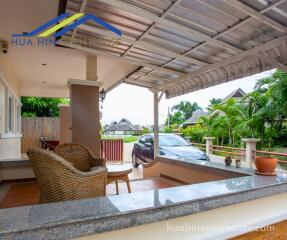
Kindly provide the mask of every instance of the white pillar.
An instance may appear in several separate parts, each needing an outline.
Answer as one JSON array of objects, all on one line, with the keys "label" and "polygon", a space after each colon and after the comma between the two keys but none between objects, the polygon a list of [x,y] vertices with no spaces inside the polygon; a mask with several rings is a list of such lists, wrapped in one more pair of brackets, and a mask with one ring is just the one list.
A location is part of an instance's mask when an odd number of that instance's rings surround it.
[{"label": "white pillar", "polygon": [[154,92],[154,160],[158,154],[159,156],[159,118],[158,120],[159,116],[158,107],[159,104],[158,91],[154,91],[153,94]]},{"label": "white pillar", "polygon": [[248,138],[244,138],[246,139],[242,139],[242,142],[246,143],[245,152],[245,158],[247,163],[249,167],[249,168],[253,169],[254,168],[253,163],[254,163],[254,159],[252,158],[256,156],[255,155],[253,156],[253,150],[254,151],[256,151],[256,143],[260,141],[260,139]]},{"label": "white pillar", "polygon": [[212,154],[211,147],[212,143],[213,145],[213,139],[214,141],[215,137],[204,137],[204,138],[206,141],[206,154],[208,155]]}]

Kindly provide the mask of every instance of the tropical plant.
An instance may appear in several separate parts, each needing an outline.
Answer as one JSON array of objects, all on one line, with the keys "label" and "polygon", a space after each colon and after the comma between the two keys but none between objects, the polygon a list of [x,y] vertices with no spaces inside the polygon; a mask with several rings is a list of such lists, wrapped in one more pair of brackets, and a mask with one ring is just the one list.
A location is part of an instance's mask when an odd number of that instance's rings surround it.
[{"label": "tropical plant", "polygon": [[200,124],[195,124],[195,125],[180,129],[180,134],[181,132],[184,137],[190,137],[192,142],[196,142],[199,143],[203,142],[204,137],[207,135],[207,129],[203,126]]},{"label": "tropical plant", "polygon": [[184,117],[182,112],[178,111],[173,114],[170,114],[167,120],[166,119],[166,124],[164,125],[168,125],[181,124],[186,120]]},{"label": "tropical plant", "polygon": [[[287,145],[287,73],[278,70],[270,77],[258,80],[254,90],[239,101],[233,99],[229,99],[225,101],[218,99],[211,99],[208,108],[208,115],[200,117],[197,124],[180,130],[184,136],[193,138],[199,141],[204,136],[212,136],[216,137],[217,144],[221,145],[226,144],[233,146],[240,146],[242,138],[250,137],[257,138],[261,140],[259,147],[268,148],[278,147]],[[178,122],[184,121],[186,114],[184,114],[185,109],[189,109],[188,104],[181,102],[172,109],[176,111]],[[198,106],[196,103],[191,105]]]},{"label": "tropical plant", "polygon": [[209,107],[213,105],[216,105],[222,103],[222,99],[218,98],[213,98],[208,102],[210,102]]},{"label": "tropical plant", "polygon": [[68,103],[68,99],[54,98],[34,97],[21,97],[22,106],[21,109],[21,113],[22,117],[58,117],[59,115],[59,104],[64,103]]}]

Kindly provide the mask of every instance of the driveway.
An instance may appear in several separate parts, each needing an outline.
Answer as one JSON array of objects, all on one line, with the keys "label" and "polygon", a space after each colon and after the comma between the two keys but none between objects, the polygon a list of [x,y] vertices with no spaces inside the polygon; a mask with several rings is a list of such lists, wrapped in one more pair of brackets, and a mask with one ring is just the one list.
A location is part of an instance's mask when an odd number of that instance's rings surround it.
[{"label": "driveway", "polygon": [[130,142],[132,143],[124,143],[124,163],[131,163],[132,161],[132,157],[131,157],[134,144],[134,142]]}]

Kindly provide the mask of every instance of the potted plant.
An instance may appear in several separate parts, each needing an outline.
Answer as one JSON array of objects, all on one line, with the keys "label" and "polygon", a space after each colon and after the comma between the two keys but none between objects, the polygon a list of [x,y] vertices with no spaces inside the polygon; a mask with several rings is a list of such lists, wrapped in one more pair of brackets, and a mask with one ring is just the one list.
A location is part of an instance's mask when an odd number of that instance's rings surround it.
[{"label": "potted plant", "polygon": [[278,161],[277,158],[267,157],[263,156],[259,156],[255,158],[255,165],[257,169],[256,173],[263,175],[275,175],[275,169],[277,165]]},{"label": "potted plant", "polygon": [[239,159],[237,159],[235,160],[236,164],[236,168],[240,168],[241,166],[241,160]]},{"label": "potted plant", "polygon": [[232,160],[231,156],[227,156],[225,159],[225,165],[227,166],[231,166]]}]

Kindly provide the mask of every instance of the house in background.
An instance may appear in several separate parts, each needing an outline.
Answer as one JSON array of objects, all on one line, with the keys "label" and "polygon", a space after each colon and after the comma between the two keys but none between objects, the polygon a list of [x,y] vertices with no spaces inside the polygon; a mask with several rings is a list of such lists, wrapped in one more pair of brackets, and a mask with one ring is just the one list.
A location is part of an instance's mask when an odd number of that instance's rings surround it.
[{"label": "house in background", "polygon": [[[208,114],[208,112],[204,112],[202,109],[199,109],[195,111],[191,117],[182,124],[183,127],[185,127],[193,125],[197,123],[198,123],[198,119],[203,116],[207,116]],[[229,99],[236,99],[234,100],[238,101],[243,98],[246,94],[241,88],[238,88],[228,95],[221,101],[223,102],[225,102]]]},{"label": "house in background", "polygon": [[141,127],[138,125],[134,125],[128,120],[124,118],[118,122],[113,122],[109,125],[105,131],[107,135],[139,135],[142,131]]},{"label": "house in background", "polygon": [[229,99],[241,100],[245,95],[246,97],[246,93],[240,88],[239,88],[235,90],[223,99],[223,102],[225,102]]},{"label": "house in background", "polygon": [[201,109],[197,109],[199,110],[194,111],[191,117],[182,124],[183,126],[184,127],[185,127],[196,124],[197,123],[199,118],[203,116],[207,116],[208,114],[208,112],[205,112]]}]

